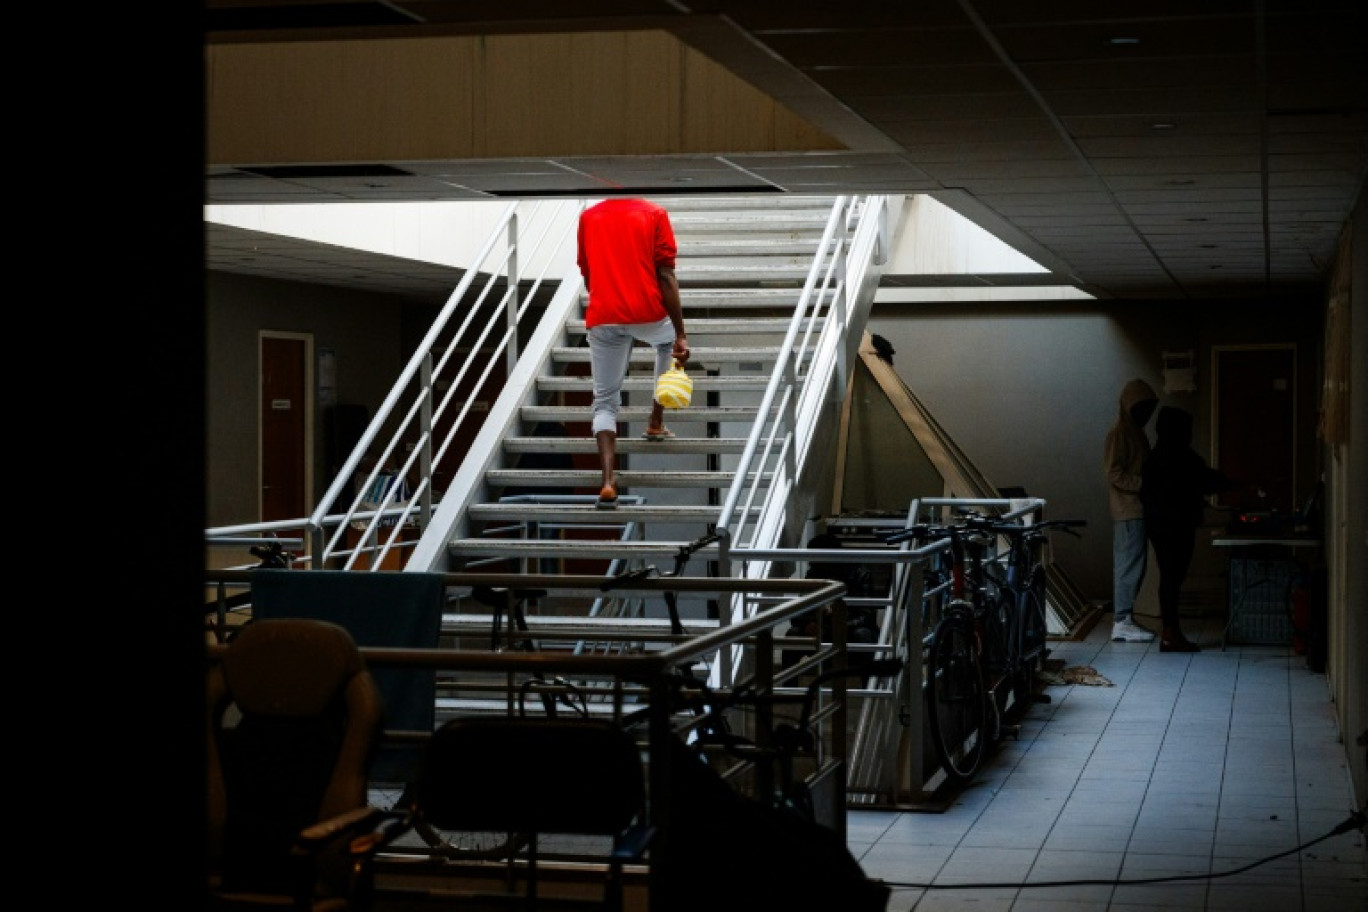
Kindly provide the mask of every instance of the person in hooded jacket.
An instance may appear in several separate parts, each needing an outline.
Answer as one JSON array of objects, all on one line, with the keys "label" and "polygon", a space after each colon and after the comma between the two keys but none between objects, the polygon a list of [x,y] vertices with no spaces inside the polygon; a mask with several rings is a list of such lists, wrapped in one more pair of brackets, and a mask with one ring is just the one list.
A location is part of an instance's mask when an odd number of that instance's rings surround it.
[{"label": "person in hooded jacket", "polygon": [[1159,575],[1158,591],[1161,613],[1160,652],[1198,652],[1201,648],[1185,637],[1181,629],[1179,610],[1179,595],[1192,561],[1198,527],[1203,524],[1206,496],[1238,488],[1240,484],[1208,465],[1191,447],[1193,422],[1191,414],[1177,407],[1163,406],[1157,414],[1154,445],[1143,466],[1140,496],[1144,510],[1146,535],[1153,548]]},{"label": "person in hooded jacket", "polygon": [[1104,469],[1108,484],[1110,514],[1113,521],[1113,621],[1112,640],[1122,642],[1150,642],[1155,638],[1152,632],[1134,623],[1133,616],[1135,600],[1141,588],[1147,567],[1148,550],[1142,505],[1139,496],[1142,468],[1151,448],[1144,429],[1158,404],[1158,396],[1146,381],[1137,378],[1127,382],[1120,393],[1118,417],[1106,435],[1104,450]]}]

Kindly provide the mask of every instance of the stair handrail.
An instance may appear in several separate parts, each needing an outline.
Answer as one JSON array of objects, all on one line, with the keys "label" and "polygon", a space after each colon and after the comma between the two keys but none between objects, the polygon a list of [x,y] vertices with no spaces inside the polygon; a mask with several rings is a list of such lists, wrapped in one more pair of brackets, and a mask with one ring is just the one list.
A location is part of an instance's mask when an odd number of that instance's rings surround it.
[{"label": "stair handrail", "polygon": [[[428,395],[419,396],[410,409],[410,416],[422,412],[420,446],[415,446],[396,474],[403,479],[421,457],[423,467],[419,482],[371,566],[379,566],[396,543],[409,516],[421,505],[422,517],[419,527],[425,529],[431,520],[431,498],[432,466],[440,464],[475,402],[474,396],[468,396],[455,419],[438,442],[432,432],[448,408],[470,369],[477,364],[484,364],[472,389],[483,389],[500,357],[505,357],[508,375],[512,374],[519,359],[518,325],[542,284],[553,259],[548,258],[526,294],[519,301],[520,279],[518,256],[523,249],[531,257],[536,255],[554,227],[555,218],[536,218],[544,202],[533,202],[528,217],[518,216],[508,225],[508,245],[504,262],[509,279],[503,297],[471,346],[472,351],[481,352],[503,313],[505,325],[486,356],[479,359],[467,358],[460,365],[435,410]],[[457,349],[457,343],[471,324],[493,286],[492,277],[467,315],[454,341],[447,348],[435,365],[424,364],[424,393],[433,388],[434,378],[442,375]],[[575,223],[562,218],[558,242],[564,244]],[[380,505],[383,511],[397,495],[398,487],[390,487]],[[534,225],[541,227],[532,241],[525,240],[519,230],[524,224],[530,237]],[[349,570],[360,552],[354,550],[346,563]],[[552,204],[558,210],[564,210],[569,204]],[[378,531],[381,519],[371,521]],[[396,434],[391,450],[400,437]]]},{"label": "stair handrail", "polygon": [[[843,398],[859,337],[870,311],[879,276],[870,266],[885,263],[892,229],[889,197],[874,195],[861,198],[838,196],[833,205],[771,375],[715,526],[722,536],[718,546],[726,568],[735,557],[745,561],[744,574],[758,579],[769,574],[769,560],[747,560],[747,554],[774,547],[780,536],[789,494],[798,480],[824,404]],[[774,467],[758,515],[747,531],[747,520],[760,491],[766,466]],[[810,351],[811,355],[806,372],[800,374],[802,359]],[[818,321],[828,294],[827,319]],[[816,340],[812,339],[813,327],[820,325]]]},{"label": "stair handrail", "polygon": [[[793,404],[792,391],[797,375],[794,345],[813,306],[812,301],[815,289],[821,284],[825,287],[823,263],[836,260],[840,248],[842,215],[850,197],[840,196],[833,203],[813,260],[757,411],[757,418],[751,429],[736,467],[735,474],[719,513],[715,529],[720,533],[719,548],[724,560],[728,560],[732,552],[755,546],[754,533],[748,543],[741,540],[765,464],[756,460],[758,451],[766,461],[772,457],[791,458],[791,451],[775,450],[775,437],[779,424],[769,417],[776,401],[782,397],[784,408]],[[834,294],[832,301],[833,313],[837,298]]]},{"label": "stair handrail", "polygon": [[[421,532],[431,522],[433,506],[433,472],[471,413],[478,391],[486,384],[501,353],[512,367],[518,356],[518,324],[557,257],[549,254],[527,293],[520,296],[519,262],[531,262],[559,220],[562,235],[549,247],[554,251],[564,250],[564,234],[576,224],[563,213],[574,201],[556,201],[548,215],[541,211],[544,201],[510,204],[500,214],[484,242],[335,477],[305,524],[313,569],[326,569],[331,559],[345,556],[344,569],[353,569],[360,553],[376,551],[369,569],[379,569],[386,554],[395,549],[406,524],[414,522]],[[439,401],[437,380],[466,337],[499,276],[505,279],[504,293],[472,343],[471,350],[477,352],[493,337],[491,354],[481,359],[466,358]],[[339,511],[335,507],[389,422],[398,424],[347,508]],[[366,510],[365,498],[410,433],[414,435],[409,452],[379,502]],[[440,440],[434,436],[434,428],[477,363],[479,372],[461,408]],[[350,525],[364,517],[367,523],[358,543],[345,551],[338,545]],[[483,275],[486,282],[473,304],[467,299],[475,282]],[[399,409],[415,380],[418,387],[402,416]],[[463,319],[449,340],[442,339],[459,314]],[[408,491],[402,482],[417,467],[416,483]],[[393,526],[386,541],[380,543],[380,529]],[[502,332],[494,335],[501,316],[504,322]],[[433,359],[442,343],[446,350]],[[401,504],[400,493],[409,494]]]},{"label": "stair handrail", "polygon": [[521,405],[536,394],[536,378],[548,369],[554,345],[565,343],[565,323],[580,302],[584,280],[573,261],[565,269],[545,310],[516,363],[504,381],[503,389],[490,406],[484,421],[469,448],[469,455],[462,461],[440,503],[435,508],[428,524],[429,532],[417,542],[405,566],[407,570],[424,571],[445,569],[447,540],[469,525],[467,514],[470,505],[486,496],[485,472],[503,458],[503,451],[499,444],[510,428],[518,423]]}]

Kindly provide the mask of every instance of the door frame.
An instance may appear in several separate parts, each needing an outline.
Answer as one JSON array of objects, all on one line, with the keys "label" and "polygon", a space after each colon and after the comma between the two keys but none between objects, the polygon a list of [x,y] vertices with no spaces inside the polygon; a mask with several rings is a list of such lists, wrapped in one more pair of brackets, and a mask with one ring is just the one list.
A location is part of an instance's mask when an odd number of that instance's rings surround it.
[{"label": "door frame", "polygon": [[314,430],[315,392],[315,350],[313,333],[308,333],[268,330],[259,330],[257,346],[257,515],[260,520],[264,517],[264,493],[261,481],[264,477],[264,464],[267,447],[265,423],[261,405],[264,389],[264,344],[267,339],[297,340],[303,343],[303,368],[304,436],[303,451],[299,457],[303,459],[304,497],[305,517],[313,508],[315,435]]},{"label": "door frame", "polygon": [[1300,495],[1298,488],[1298,450],[1297,443],[1299,382],[1298,345],[1294,342],[1280,343],[1238,344],[1211,345],[1211,417],[1210,436],[1211,466],[1221,465],[1220,440],[1221,416],[1221,381],[1220,372],[1222,355],[1234,352],[1263,351],[1285,351],[1290,354],[1291,362],[1289,377],[1291,387],[1288,391],[1290,406],[1289,425],[1286,429],[1286,444],[1290,452],[1288,510],[1295,509]]}]

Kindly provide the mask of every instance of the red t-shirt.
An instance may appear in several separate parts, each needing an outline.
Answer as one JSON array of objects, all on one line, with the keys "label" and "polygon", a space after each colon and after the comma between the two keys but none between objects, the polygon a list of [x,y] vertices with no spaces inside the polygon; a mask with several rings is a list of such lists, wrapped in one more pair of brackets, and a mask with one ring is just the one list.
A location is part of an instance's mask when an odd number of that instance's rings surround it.
[{"label": "red t-shirt", "polygon": [[586,325],[654,323],[667,316],[662,302],[657,273],[658,266],[675,268],[676,244],[668,213],[663,207],[643,199],[614,199],[603,201],[584,211],[579,218],[577,242],[577,263],[589,289]]}]

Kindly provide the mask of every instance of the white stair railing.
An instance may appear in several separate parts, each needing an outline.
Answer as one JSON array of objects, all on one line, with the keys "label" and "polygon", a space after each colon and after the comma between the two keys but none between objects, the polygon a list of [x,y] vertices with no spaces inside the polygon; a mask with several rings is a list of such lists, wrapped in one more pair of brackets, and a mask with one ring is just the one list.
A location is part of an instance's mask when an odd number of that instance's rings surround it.
[{"label": "white stair railing", "polygon": [[[356,569],[361,554],[372,554],[369,569],[379,569],[388,553],[401,547],[401,533],[414,526],[421,536],[431,524],[434,500],[434,473],[445,461],[455,441],[471,426],[474,404],[496,385],[496,367],[503,358],[511,380],[526,353],[519,347],[519,325],[550,270],[564,267],[565,250],[572,248],[579,203],[572,201],[511,204],[498,219],[488,239],[449,298],[307,522],[312,568],[324,570],[340,559],[343,569]],[[524,292],[519,265],[539,261],[544,265]],[[334,511],[367,462],[373,463],[343,511]],[[344,537],[354,524],[362,524],[357,542],[347,545]],[[395,428],[383,444],[379,443],[387,426]],[[472,287],[483,278],[483,287],[471,298]],[[502,294],[490,303],[502,279]],[[386,483],[385,475],[391,475],[396,483]]]}]

